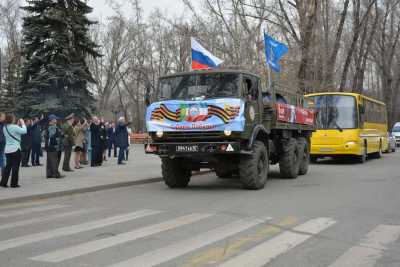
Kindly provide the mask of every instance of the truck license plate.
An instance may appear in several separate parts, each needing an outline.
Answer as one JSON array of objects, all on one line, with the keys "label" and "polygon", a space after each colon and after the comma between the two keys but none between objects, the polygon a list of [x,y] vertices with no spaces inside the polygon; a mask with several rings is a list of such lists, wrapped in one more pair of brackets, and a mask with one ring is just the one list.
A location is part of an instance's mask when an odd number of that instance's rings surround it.
[{"label": "truck license plate", "polygon": [[176,152],[198,152],[199,150],[199,146],[197,145],[177,145],[176,148]]}]

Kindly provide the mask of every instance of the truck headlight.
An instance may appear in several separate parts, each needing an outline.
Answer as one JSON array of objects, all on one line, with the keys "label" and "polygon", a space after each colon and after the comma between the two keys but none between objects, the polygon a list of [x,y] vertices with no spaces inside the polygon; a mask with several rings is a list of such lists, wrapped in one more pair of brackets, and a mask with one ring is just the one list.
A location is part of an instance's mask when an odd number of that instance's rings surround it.
[{"label": "truck headlight", "polygon": [[156,135],[158,138],[162,138],[163,136],[163,131],[158,131],[157,130]]},{"label": "truck headlight", "polygon": [[232,133],[232,131],[228,130],[224,130],[225,137],[226,136],[230,136]]}]

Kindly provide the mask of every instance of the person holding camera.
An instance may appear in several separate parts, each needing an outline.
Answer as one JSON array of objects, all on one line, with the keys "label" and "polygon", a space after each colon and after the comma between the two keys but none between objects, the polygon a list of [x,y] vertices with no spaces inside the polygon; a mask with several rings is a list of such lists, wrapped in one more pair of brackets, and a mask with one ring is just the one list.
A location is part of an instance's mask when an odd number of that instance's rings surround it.
[{"label": "person holding camera", "polygon": [[14,114],[7,114],[5,120],[5,124],[3,128],[3,132],[5,137],[6,145],[5,144],[6,165],[2,173],[2,178],[0,184],[1,187],[8,187],[8,181],[11,173],[11,187],[16,188],[20,187],[19,182],[19,170],[21,162],[21,136],[27,133],[27,128],[23,119],[19,119],[18,124],[14,124],[16,120]]}]

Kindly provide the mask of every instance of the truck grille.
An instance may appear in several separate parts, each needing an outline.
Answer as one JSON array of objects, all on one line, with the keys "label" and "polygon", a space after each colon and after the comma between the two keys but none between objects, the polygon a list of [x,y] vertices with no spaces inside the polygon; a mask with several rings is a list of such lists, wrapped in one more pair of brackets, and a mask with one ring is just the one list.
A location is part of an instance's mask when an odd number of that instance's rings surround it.
[{"label": "truck grille", "polygon": [[189,139],[215,139],[220,138],[224,135],[223,134],[222,132],[168,132],[166,133],[165,134],[165,139],[172,139],[176,140]]}]

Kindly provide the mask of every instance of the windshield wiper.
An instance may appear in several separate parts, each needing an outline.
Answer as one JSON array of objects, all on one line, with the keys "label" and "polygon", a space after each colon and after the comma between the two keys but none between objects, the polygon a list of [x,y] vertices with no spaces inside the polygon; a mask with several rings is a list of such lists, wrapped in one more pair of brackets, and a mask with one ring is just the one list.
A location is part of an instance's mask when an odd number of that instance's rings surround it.
[{"label": "windshield wiper", "polygon": [[337,122],[335,122],[335,125],[337,129],[341,132],[343,132],[343,129],[339,126]]}]

